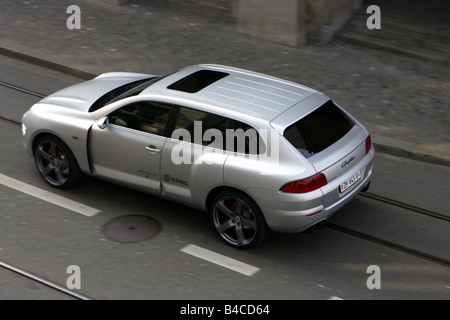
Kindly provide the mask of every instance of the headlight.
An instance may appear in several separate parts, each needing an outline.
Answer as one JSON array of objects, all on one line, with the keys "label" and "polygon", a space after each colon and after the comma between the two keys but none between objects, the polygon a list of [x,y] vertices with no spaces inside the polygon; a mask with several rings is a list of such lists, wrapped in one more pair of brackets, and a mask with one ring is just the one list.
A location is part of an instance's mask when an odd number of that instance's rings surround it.
[{"label": "headlight", "polygon": [[22,125],[22,133],[24,137],[26,135],[26,131],[27,129],[25,124],[23,122]]}]

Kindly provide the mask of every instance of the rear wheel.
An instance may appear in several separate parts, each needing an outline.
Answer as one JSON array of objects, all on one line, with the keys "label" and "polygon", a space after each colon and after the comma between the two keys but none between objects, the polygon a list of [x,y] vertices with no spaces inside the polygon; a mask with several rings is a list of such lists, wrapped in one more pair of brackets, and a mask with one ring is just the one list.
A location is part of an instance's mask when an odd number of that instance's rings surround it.
[{"label": "rear wheel", "polygon": [[232,190],[228,190],[222,192],[216,196],[212,204],[210,212],[213,224],[221,237],[228,244],[234,247],[241,248],[248,248],[259,244],[268,236],[269,232],[266,222],[260,209],[254,201],[244,193]]},{"label": "rear wheel", "polygon": [[66,188],[75,184],[81,180],[82,174],[75,158],[69,148],[58,138],[49,135],[40,138],[35,145],[34,152],[35,161],[38,171],[47,183],[56,188]]}]

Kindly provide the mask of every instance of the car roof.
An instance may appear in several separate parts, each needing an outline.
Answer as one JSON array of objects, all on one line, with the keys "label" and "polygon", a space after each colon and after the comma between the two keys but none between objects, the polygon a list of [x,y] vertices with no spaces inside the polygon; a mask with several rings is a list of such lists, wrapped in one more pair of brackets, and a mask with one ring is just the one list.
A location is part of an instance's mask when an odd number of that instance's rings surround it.
[{"label": "car roof", "polygon": [[167,76],[157,82],[142,92],[142,94],[158,93],[180,98],[194,102],[213,104],[215,109],[220,108],[263,119],[270,121],[301,101],[318,92],[317,91],[293,82],[267,75],[229,66],[203,64],[188,67]]}]

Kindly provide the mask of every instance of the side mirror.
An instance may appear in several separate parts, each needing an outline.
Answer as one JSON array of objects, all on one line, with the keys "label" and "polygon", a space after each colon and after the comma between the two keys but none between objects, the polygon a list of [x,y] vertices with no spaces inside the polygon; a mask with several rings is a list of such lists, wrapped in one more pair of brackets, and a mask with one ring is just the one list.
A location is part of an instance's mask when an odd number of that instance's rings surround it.
[{"label": "side mirror", "polygon": [[109,118],[106,116],[101,118],[100,118],[97,123],[97,125],[100,129],[104,129],[108,126],[109,122]]}]

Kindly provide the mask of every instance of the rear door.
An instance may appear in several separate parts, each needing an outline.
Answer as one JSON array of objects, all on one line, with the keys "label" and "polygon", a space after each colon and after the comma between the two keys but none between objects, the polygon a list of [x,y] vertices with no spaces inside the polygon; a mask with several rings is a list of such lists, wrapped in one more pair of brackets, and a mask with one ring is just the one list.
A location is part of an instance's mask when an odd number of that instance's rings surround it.
[{"label": "rear door", "polygon": [[174,129],[164,146],[161,162],[161,175],[162,193],[167,198],[188,204],[192,204],[201,207],[204,203],[204,197],[210,190],[219,185],[223,185],[223,167],[227,154],[224,150],[225,144],[225,137],[228,121],[226,117],[195,109],[180,106]]},{"label": "rear door", "polygon": [[110,180],[154,194],[160,194],[160,169],[161,153],[166,142],[165,130],[173,105],[157,102],[147,101],[145,102],[135,102],[118,109],[109,115],[109,124],[103,129],[96,124],[92,126],[90,137],[90,158],[95,174],[100,177]]}]

